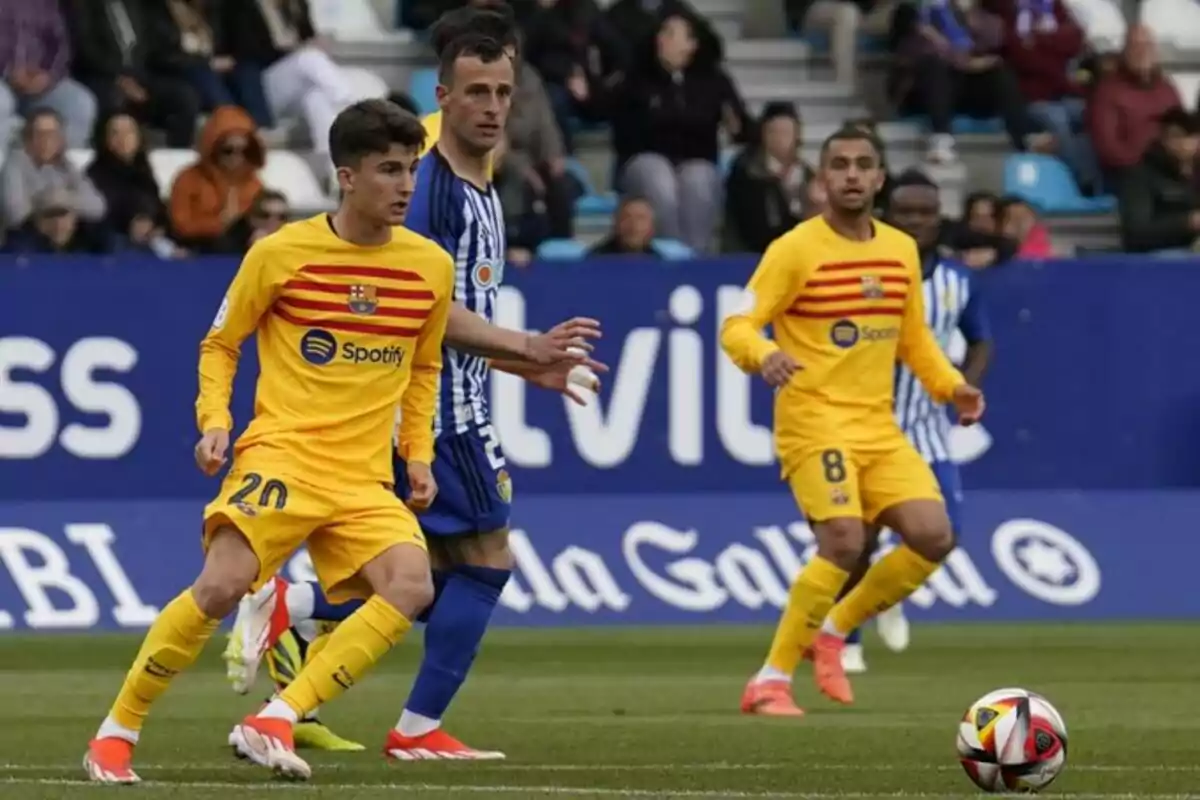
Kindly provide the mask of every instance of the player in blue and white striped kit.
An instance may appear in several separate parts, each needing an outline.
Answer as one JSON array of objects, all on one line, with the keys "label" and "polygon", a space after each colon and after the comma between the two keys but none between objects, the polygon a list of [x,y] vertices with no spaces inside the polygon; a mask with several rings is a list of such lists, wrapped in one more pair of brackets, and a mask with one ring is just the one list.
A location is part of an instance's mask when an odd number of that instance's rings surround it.
[{"label": "player in blue and white striped kit", "polygon": [[[978,386],[986,370],[991,352],[990,327],[973,272],[967,266],[939,254],[937,246],[941,223],[940,198],[937,186],[921,172],[911,171],[899,176],[889,200],[887,221],[916,238],[923,261],[924,303],[927,323],[944,350],[953,357],[951,343],[960,331],[967,345],[961,371],[970,383]],[[935,403],[912,372],[905,365],[897,364],[895,390],[895,413],[897,421],[919,453],[929,463],[938,479],[956,535],[961,531],[962,490],[958,467],[952,458],[949,441],[952,423],[945,408]],[[908,627],[901,604],[878,616],[876,625],[885,645],[897,652],[908,645]],[[865,672],[860,630],[848,636],[842,664],[847,673]]]}]

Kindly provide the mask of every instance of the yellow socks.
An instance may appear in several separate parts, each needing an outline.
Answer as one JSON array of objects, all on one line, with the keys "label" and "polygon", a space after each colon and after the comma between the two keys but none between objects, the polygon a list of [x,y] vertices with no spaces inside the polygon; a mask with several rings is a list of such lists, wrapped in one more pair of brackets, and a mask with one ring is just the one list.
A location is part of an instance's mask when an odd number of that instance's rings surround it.
[{"label": "yellow socks", "polygon": [[902,544],[878,560],[866,573],[861,582],[836,605],[829,614],[828,627],[842,636],[858,628],[872,617],[902,601],[926,581],[938,569],[939,564],[927,560],[906,546]]},{"label": "yellow socks", "polygon": [[791,587],[788,602],[780,621],[766,663],[768,667],[790,677],[794,673],[808,647],[812,644],[838,594],[849,577],[849,573],[816,555],[802,570]]},{"label": "yellow socks", "polygon": [[[319,652],[310,655],[304,667],[278,698],[300,718],[343,693],[359,679],[410,630],[412,623],[397,610],[379,596],[373,596],[356,612],[338,625]],[[271,703],[262,716],[274,716]]]},{"label": "yellow socks", "polygon": [[[165,690],[175,676],[193,663],[219,624],[219,620],[210,619],[200,610],[189,588],[164,607],[150,628],[100,734],[105,734],[105,728],[123,738],[136,739],[151,706]],[[118,730],[111,728],[114,722]]]}]

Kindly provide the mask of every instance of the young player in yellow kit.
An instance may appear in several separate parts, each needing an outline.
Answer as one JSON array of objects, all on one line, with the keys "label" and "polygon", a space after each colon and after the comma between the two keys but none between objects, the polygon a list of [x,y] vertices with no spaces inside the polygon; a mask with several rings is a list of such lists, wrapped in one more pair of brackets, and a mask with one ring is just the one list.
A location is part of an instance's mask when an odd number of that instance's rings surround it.
[{"label": "young player in yellow kit", "polygon": [[433,596],[429,558],[416,516],[394,495],[391,443],[398,404],[402,413],[400,439],[414,509],[427,508],[438,490],[431,474],[433,417],[442,362],[441,350],[452,298],[453,265],[449,256],[433,242],[401,228],[414,187],[416,165],[425,134],[418,120],[387,101],[364,101],[340,113],[330,131],[330,149],[343,199],[337,212],[290,225],[257,243],[247,254],[200,349],[197,464],[211,476],[226,463],[232,427],[229,404],[242,341],[255,333],[260,364],[254,418],[233,449],[233,462],[216,499],[204,510],[205,563],[196,582],[165,607],[150,629],[112,709],[89,746],[84,764],[91,780],[104,783],[137,783],[130,761],[148,710],[177,674],[191,665],[217,626],[247,592],[267,581],[300,546],[306,544],[321,582],[332,598],[370,598],[335,630],[324,647],[279,697],[234,729],[239,754],[286,777],[307,779],[312,769],[294,753],[293,724],[350,687],[406,633]]},{"label": "young player in yellow kit", "polygon": [[[845,636],[872,616],[904,599],[926,580],[955,546],[951,527],[935,476],[898,427],[892,409],[896,358],[907,364],[940,403],[953,402],[964,425],[978,421],[984,409],[983,397],[948,361],[924,322],[921,264],[914,239],[872,217],[873,202],[884,180],[879,147],[870,135],[847,127],[823,143],[819,173],[830,200],[826,211],[782,236],[769,247],[748,285],[744,312],[727,318],[721,330],[721,347],[742,370],[759,373],[776,389],[774,435],[782,472],[817,539],[817,551],[795,580],[764,667],[747,685],[741,704],[744,713],[797,716],[803,713],[792,700],[791,675],[811,647],[817,688],[837,702],[852,703],[852,692],[840,662]],[[859,585],[835,606],[834,601],[867,544],[864,520],[893,528],[903,544],[871,566]],[[762,334],[767,324],[773,327],[774,342]]]}]

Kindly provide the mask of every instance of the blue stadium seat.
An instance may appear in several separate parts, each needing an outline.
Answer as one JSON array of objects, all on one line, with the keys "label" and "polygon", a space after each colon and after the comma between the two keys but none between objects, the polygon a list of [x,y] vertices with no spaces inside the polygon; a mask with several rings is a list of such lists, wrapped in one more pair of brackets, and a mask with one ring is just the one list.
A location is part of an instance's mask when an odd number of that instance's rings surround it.
[{"label": "blue stadium seat", "polygon": [[696,254],[687,245],[675,239],[663,238],[655,238],[652,242],[652,247],[658,252],[660,256],[668,260],[684,260],[694,258]]},{"label": "blue stadium seat", "polygon": [[548,239],[540,244],[536,254],[539,259],[561,261],[571,261],[583,259],[587,252],[587,247],[581,243],[572,239]]},{"label": "blue stadium seat", "polygon": [[575,208],[577,213],[596,216],[612,214],[616,210],[618,203],[617,195],[613,192],[597,192],[585,167],[577,159],[569,158],[566,163],[567,172],[575,178],[583,189],[584,194],[576,202]]},{"label": "blue stadium seat", "polygon": [[[1003,121],[999,118],[989,118],[981,119],[963,115],[953,117],[951,124],[951,133],[955,135],[984,134],[1002,133],[1004,129]],[[900,121],[915,125],[925,131],[930,130],[930,122],[928,117],[924,115],[911,115],[905,117]]]},{"label": "blue stadium seat", "polygon": [[423,114],[429,114],[438,110],[436,91],[438,80],[436,69],[427,68],[415,70],[411,75],[409,83],[408,92]]},{"label": "blue stadium seat", "polygon": [[1036,154],[1013,154],[1006,158],[1004,172],[1004,193],[1020,197],[1045,214],[1101,214],[1115,210],[1116,200],[1111,196],[1085,197],[1081,193],[1074,177],[1064,162],[1052,156]]}]

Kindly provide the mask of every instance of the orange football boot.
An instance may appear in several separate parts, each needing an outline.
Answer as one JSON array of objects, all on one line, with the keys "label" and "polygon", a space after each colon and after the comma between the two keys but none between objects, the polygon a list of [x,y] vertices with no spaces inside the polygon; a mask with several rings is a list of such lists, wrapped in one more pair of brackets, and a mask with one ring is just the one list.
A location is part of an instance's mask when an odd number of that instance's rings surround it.
[{"label": "orange football boot", "polygon": [[812,648],[813,673],[815,682],[819,691],[835,702],[848,705],[854,701],[852,688],[842,665],[842,654],[846,644],[843,639],[828,633],[820,633],[814,642]]},{"label": "orange football boot", "polygon": [[419,736],[405,736],[395,729],[389,731],[383,750],[384,756],[390,760],[405,761],[432,760],[504,760],[507,756],[502,752],[477,750],[466,745],[440,728]]},{"label": "orange football boot", "polygon": [[754,715],[800,717],[806,713],[795,702],[793,697],[791,683],[785,680],[760,680],[753,678],[746,686],[741,701],[741,713]]},{"label": "orange football boot", "polygon": [[90,742],[83,763],[90,781],[108,784],[132,784],[140,782],[140,777],[132,770],[131,763],[134,744],[124,739],[113,737],[96,738]]}]

